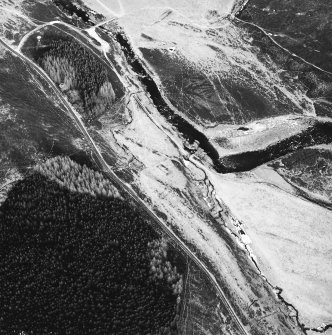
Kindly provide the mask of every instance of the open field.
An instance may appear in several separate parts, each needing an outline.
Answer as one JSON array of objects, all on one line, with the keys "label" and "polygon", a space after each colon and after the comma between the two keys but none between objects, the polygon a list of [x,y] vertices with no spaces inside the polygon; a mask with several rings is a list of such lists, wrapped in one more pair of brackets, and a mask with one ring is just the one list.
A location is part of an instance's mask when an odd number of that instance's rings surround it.
[{"label": "open field", "polygon": [[332,215],[331,211],[304,199],[297,197],[294,189],[277,176],[273,177],[276,173],[271,168],[262,173],[260,169],[251,173],[223,176],[215,176],[215,185],[217,193],[242,224],[241,228],[246,232],[251,241],[249,245],[257,259],[257,263],[263,273],[272,284],[282,288],[282,297],[298,309],[300,319],[307,327],[318,327],[323,323],[328,324],[332,322],[331,307],[331,267],[330,240]]},{"label": "open field", "polygon": [[1,105],[0,120],[1,172],[1,184],[5,184],[9,180],[15,180],[15,175],[24,174],[37,162],[53,155],[66,154],[81,162],[89,162],[89,157],[86,153],[86,148],[81,139],[81,133],[72,123],[70,117],[62,110],[62,106],[48,85],[38,74],[26,67],[23,62],[9,53],[0,45],[2,53],[0,61],[0,74],[2,79],[0,83]]}]

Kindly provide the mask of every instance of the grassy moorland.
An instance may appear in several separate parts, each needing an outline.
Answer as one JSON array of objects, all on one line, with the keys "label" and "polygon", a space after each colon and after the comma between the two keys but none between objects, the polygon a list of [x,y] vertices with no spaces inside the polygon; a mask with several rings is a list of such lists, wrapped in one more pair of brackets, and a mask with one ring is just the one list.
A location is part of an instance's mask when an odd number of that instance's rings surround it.
[{"label": "grassy moorland", "polygon": [[282,158],[270,164],[277,170],[277,172],[287,180],[291,182],[292,184],[310,192],[331,203],[332,199],[332,153],[330,150],[322,148],[306,148],[293,153]]},{"label": "grassy moorland", "polygon": [[[214,73],[198,67],[188,59],[176,54],[171,55],[167,50],[157,49],[140,48],[144,58],[158,75],[161,80],[164,90],[173,105],[177,108],[194,122],[205,125],[214,124],[223,124],[232,123],[241,124],[259,119],[292,113],[299,113],[299,110],[288,104],[286,109],[285,104],[285,97],[282,97],[278,100],[266,94],[271,94],[266,87],[261,87],[254,76],[249,78],[250,74],[234,67],[234,71],[241,71],[232,77],[222,72],[222,68],[230,65],[222,64],[225,60],[221,55],[223,54],[222,45],[220,41],[221,48],[206,44],[205,48],[214,48],[206,52],[215,54],[216,61],[213,69]],[[214,42],[210,36],[208,42],[216,44],[217,38]]]},{"label": "grassy moorland", "polygon": [[[301,1],[295,0],[290,5],[289,1],[260,0],[251,0],[237,17],[250,24],[254,24],[264,29],[265,33],[253,25],[239,24],[244,28],[248,30],[253,39],[253,44],[260,48],[261,53],[269,55],[282,69],[284,78],[303,83],[306,88],[308,97],[313,99],[317,115],[331,117],[332,87],[332,62],[331,23],[330,16],[332,3],[328,1],[319,1],[311,0]],[[289,51],[287,52],[272,42],[271,38]]]},{"label": "grassy moorland", "polygon": [[0,108],[0,149],[1,153],[0,162],[1,167],[0,174],[0,183],[6,182],[7,178],[15,169],[24,174],[28,168],[41,160],[54,155],[70,155],[72,159],[82,163],[88,164],[89,158],[81,139],[82,135],[74,125],[69,116],[63,111],[63,107],[48,84],[35,72],[28,67],[18,58],[5,51],[0,58],[0,91],[1,95]]},{"label": "grassy moorland", "polygon": [[316,0],[296,0],[292,1],[284,0],[250,0],[239,16],[243,20],[257,24],[273,35],[274,39],[288,49],[307,60],[328,71],[332,72],[332,41],[331,34],[332,28],[331,17],[332,3],[327,0],[318,1]]}]

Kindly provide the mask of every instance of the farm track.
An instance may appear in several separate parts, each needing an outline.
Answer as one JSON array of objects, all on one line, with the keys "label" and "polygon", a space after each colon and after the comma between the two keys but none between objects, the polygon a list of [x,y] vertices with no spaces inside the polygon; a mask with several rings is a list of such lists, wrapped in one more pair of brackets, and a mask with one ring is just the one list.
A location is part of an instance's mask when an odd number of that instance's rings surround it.
[{"label": "farm track", "polygon": [[97,158],[100,169],[113,181],[116,186],[125,191],[144,212],[151,219],[153,224],[163,231],[176,246],[194,262],[207,277],[217,292],[218,296],[225,306],[238,328],[242,335],[248,335],[250,334],[244,326],[234,310],[232,306],[219,285],[214,275],[210,272],[206,266],[185,244],[171,229],[167,224],[160,220],[157,216],[137,195],[128,184],[124,183],[111,169],[106,162],[91,136],[85,126],[80,116],[63,96],[62,92],[58,88],[43,70],[36,64],[27,57],[18,51],[14,49],[1,39],[0,38],[0,43],[12,53],[19,58],[25,63],[34,69],[52,88],[71,116],[74,120],[76,124],[90,144]]}]

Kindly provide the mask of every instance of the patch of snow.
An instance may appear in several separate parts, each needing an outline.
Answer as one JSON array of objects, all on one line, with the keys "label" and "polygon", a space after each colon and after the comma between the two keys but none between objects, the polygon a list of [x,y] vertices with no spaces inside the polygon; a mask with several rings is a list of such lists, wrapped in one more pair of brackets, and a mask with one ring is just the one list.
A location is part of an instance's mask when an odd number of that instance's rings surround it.
[{"label": "patch of snow", "polygon": [[100,43],[101,47],[100,47],[103,52],[104,53],[105,53],[109,52],[110,48],[109,44],[98,35],[96,31],[96,27],[90,27],[92,28],[86,29],[86,30],[90,36]]}]

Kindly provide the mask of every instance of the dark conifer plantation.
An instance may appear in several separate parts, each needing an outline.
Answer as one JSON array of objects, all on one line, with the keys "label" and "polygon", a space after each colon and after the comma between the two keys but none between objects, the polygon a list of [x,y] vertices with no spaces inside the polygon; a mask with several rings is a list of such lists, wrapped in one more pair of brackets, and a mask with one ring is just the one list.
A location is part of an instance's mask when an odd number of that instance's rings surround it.
[{"label": "dark conifer plantation", "polygon": [[85,47],[76,42],[73,38],[45,31],[42,36],[35,50],[30,51],[35,60],[45,71],[50,77],[66,94],[69,100],[83,116],[85,120],[90,121],[96,118],[102,114],[114,104],[116,98],[116,94],[113,87],[113,81],[105,65]]},{"label": "dark conifer plantation", "polygon": [[151,276],[151,252],[148,246],[159,237],[134,208],[120,198],[112,198],[72,192],[37,172],[36,173],[17,183],[0,209],[0,328],[6,335],[12,332],[24,331],[28,334],[40,335],[53,334],[125,334],[176,334],[176,326],[177,296],[173,291],[166,279],[156,279]]}]

